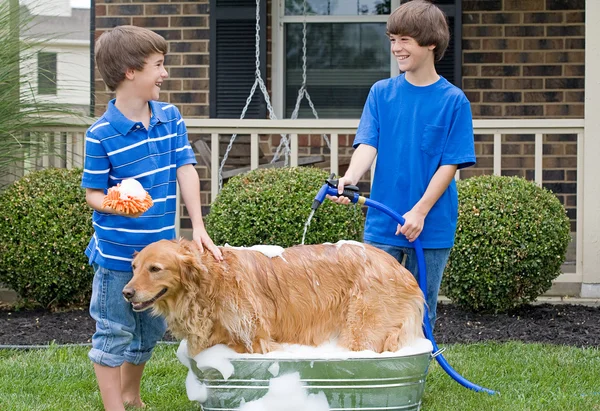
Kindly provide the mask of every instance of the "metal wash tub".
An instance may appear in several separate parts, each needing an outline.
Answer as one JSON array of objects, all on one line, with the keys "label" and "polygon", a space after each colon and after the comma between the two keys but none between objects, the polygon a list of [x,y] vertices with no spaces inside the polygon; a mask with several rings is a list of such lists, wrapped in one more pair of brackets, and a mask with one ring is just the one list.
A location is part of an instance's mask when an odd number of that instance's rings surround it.
[{"label": "metal wash tub", "polygon": [[202,371],[198,369],[194,360],[191,360],[191,370],[207,390],[207,400],[201,404],[204,411],[225,411],[238,409],[242,403],[262,398],[269,390],[269,380],[275,376],[271,372],[274,366],[280,375],[298,372],[303,386],[312,394],[323,392],[327,399],[331,410],[419,410],[425,385],[425,381],[432,355],[430,346],[423,351],[408,355],[396,356],[390,355],[365,358],[325,359],[274,358],[257,355],[239,356],[230,360],[234,368],[233,373],[226,381],[218,370],[211,368]]}]

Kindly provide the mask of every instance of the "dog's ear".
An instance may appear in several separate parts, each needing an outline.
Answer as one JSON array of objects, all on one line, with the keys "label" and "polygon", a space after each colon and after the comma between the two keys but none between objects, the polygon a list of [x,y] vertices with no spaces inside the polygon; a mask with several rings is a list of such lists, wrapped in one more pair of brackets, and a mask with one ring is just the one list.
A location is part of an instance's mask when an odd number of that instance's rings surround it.
[{"label": "dog's ear", "polygon": [[202,263],[202,255],[194,241],[189,241],[181,238],[178,242],[180,246],[179,261],[180,259],[180,275],[182,284],[188,289],[200,287],[203,279],[208,273],[208,268]]},{"label": "dog's ear", "polygon": [[137,256],[140,253],[136,250],[135,249],[132,255],[131,266],[132,271],[134,270],[134,266],[135,260]]}]

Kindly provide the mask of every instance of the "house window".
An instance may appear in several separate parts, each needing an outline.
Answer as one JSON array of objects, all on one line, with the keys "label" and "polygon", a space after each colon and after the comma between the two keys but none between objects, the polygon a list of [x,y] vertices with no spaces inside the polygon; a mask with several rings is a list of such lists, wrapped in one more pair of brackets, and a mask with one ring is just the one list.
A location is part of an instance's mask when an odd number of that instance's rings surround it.
[{"label": "house window", "polygon": [[[386,23],[390,13],[405,0],[360,0],[354,1],[306,0],[306,13],[304,13],[304,0],[279,0],[275,1],[274,14],[278,16],[280,30],[274,30],[274,38],[273,91],[275,104],[280,103],[282,117],[290,118],[295,108],[298,92],[303,80],[303,22],[306,21],[306,86],[320,118],[359,118],[370,88],[376,81],[399,74],[397,64],[391,57],[389,41],[386,35]],[[451,40],[444,59],[437,65],[438,73],[460,87],[460,48],[460,41],[453,41],[460,38],[460,0],[440,0],[435,2],[448,16],[451,33]],[[302,100],[297,118],[313,118],[312,111],[306,100]]]},{"label": "house window", "polygon": [[57,95],[57,54],[49,52],[38,52],[38,94],[43,95]]}]

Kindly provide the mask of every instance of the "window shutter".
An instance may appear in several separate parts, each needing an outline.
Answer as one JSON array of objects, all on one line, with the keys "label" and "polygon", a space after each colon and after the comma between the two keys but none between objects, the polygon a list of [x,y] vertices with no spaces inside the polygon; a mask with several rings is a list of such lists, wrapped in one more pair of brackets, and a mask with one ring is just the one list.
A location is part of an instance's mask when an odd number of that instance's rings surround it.
[{"label": "window shutter", "polygon": [[438,74],[442,76],[455,85],[459,87],[461,86],[460,81],[460,76],[457,77],[457,73],[455,65],[455,61],[457,53],[455,49],[454,22],[454,18],[450,17],[448,19],[449,23],[449,27],[451,35],[450,41],[442,60],[436,63],[436,70]]},{"label": "window shutter", "polygon": [[447,16],[450,34],[450,41],[443,58],[436,65],[436,71],[445,78],[457,87],[462,88],[462,34],[461,30],[462,22],[462,9],[460,0],[442,0],[434,1]]},{"label": "window shutter", "polygon": [[[210,0],[210,118],[240,118],[255,79],[256,62],[255,51],[256,0]],[[266,52],[267,36],[266,23],[267,19],[266,8],[266,0],[262,0],[260,6],[260,64],[261,74],[266,85]],[[245,118],[266,118],[266,103],[258,86],[246,113]]]}]

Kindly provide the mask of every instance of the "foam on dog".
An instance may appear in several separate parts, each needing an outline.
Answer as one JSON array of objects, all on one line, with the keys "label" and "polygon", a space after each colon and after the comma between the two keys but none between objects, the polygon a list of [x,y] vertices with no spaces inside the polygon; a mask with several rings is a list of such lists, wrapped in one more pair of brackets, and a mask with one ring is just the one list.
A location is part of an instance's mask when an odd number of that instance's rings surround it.
[{"label": "foam on dog", "polygon": [[390,255],[370,245],[351,242],[332,244],[308,245],[266,251],[253,248],[222,247],[223,261],[218,261],[206,250],[201,254],[194,243],[186,240],[172,241],[163,240],[149,245],[137,254],[133,262],[133,277],[123,290],[137,312],[152,308],[156,314],[164,316],[173,336],[186,340],[191,356],[217,344],[224,344],[240,353],[266,353],[279,350],[282,344],[317,346],[336,338],[337,345],[352,351],[395,352],[423,337],[422,326],[424,299],[415,278]]}]

